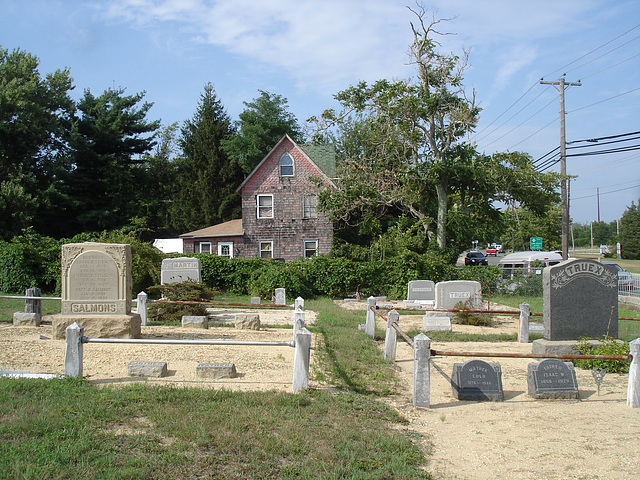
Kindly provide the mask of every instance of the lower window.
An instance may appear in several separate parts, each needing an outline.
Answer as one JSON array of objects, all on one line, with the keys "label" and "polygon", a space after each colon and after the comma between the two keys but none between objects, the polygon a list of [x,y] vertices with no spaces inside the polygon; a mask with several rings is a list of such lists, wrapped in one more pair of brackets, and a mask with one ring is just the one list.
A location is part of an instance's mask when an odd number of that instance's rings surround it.
[{"label": "lower window", "polygon": [[273,258],[273,242],[271,241],[263,241],[259,242],[259,249],[260,257],[263,258]]},{"label": "lower window", "polygon": [[212,252],[212,246],[211,242],[200,242],[199,245],[199,253],[206,253],[211,254]]},{"label": "lower window", "polygon": [[233,258],[233,242],[218,242],[217,246],[218,250],[218,256],[226,257],[229,258]]},{"label": "lower window", "polygon": [[312,257],[318,254],[318,240],[305,240],[304,243],[304,256],[307,257]]}]

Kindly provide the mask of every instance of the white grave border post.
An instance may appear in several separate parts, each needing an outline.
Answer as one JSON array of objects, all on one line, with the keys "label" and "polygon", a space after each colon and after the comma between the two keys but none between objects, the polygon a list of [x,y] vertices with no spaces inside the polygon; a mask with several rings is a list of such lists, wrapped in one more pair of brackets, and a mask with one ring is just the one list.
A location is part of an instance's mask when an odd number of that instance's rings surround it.
[{"label": "white grave border post", "polygon": [[530,305],[527,303],[523,303],[519,305],[520,311],[520,319],[518,341],[520,343],[529,343],[529,329],[530,309]]},{"label": "white grave border post", "polygon": [[637,338],[629,343],[630,353],[632,355],[632,359],[629,370],[627,397],[627,405],[632,408],[640,408],[640,338]]},{"label": "white grave border post", "polygon": [[374,310],[376,306],[376,297],[370,296],[367,300],[367,308],[366,315],[365,332],[372,338],[374,338],[375,332],[375,316],[376,314]]},{"label": "white grave border post", "polygon": [[399,313],[395,310],[391,310],[388,314],[385,341],[384,359],[388,361],[394,362],[396,357],[397,334],[397,330],[393,327],[394,322],[397,325],[399,321]]},{"label": "white grave border post", "polygon": [[430,375],[431,339],[422,332],[413,338],[414,346],[414,369],[413,392],[413,404],[417,407],[421,407],[430,408]]},{"label": "white grave border post", "polygon": [[146,327],[147,323],[147,303],[148,295],[143,291],[137,295],[137,312],[140,316],[141,320],[141,325]]},{"label": "white grave border post", "polygon": [[294,348],[294,366],[292,386],[292,390],[295,392],[309,388],[308,387],[309,370],[310,360],[311,332],[303,326],[296,334]]},{"label": "white grave border post", "polygon": [[83,371],[83,341],[84,327],[75,322],[66,328],[65,368],[65,375],[72,377],[82,377]]}]

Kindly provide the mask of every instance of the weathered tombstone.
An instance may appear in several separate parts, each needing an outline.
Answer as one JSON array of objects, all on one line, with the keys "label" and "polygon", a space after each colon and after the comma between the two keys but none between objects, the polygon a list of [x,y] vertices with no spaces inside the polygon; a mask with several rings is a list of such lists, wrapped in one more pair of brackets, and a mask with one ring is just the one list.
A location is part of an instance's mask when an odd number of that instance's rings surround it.
[{"label": "weathered tombstone", "polygon": [[275,291],[275,304],[278,305],[285,305],[286,303],[286,293],[285,288],[276,288]]},{"label": "weathered tombstone", "polygon": [[41,315],[37,313],[21,312],[13,312],[13,326],[33,326],[37,327],[40,326],[41,320]]},{"label": "weathered tombstone", "polygon": [[195,282],[201,282],[201,263],[198,258],[186,257],[163,259],[161,269],[161,284],[170,284],[190,281]]},{"label": "weathered tombstone", "polygon": [[159,361],[132,361],[128,364],[127,371],[128,375],[133,376],[150,377],[154,377],[158,378],[166,376],[168,371],[167,368],[167,362]]},{"label": "weathered tombstone", "polygon": [[259,297],[251,297],[250,303],[259,305],[261,302],[261,298]]},{"label": "weathered tombstone", "polygon": [[[41,316],[42,312],[41,306],[43,301],[36,299],[25,299],[25,313],[36,313]],[[25,296],[30,297],[41,297],[41,289],[37,287],[33,287],[25,290]]]},{"label": "weathered tombstone", "polygon": [[237,375],[236,368],[234,363],[199,363],[196,368],[196,377],[201,378],[215,379],[222,378],[235,378]]},{"label": "weathered tombstone", "polygon": [[504,395],[501,374],[501,367],[499,363],[489,363],[482,360],[471,360],[463,364],[459,363],[454,363],[453,373],[451,379],[453,396],[460,400],[489,401],[504,401]]},{"label": "weathered tombstone", "polygon": [[468,309],[479,309],[482,305],[482,300],[481,285],[478,281],[455,280],[453,281],[438,282],[435,287],[435,307],[439,310],[447,310],[454,309],[459,302],[463,302]]},{"label": "weathered tombstone", "polygon": [[431,331],[445,331],[452,332],[452,326],[451,319],[447,316],[437,316],[425,315],[423,318],[423,326],[422,330],[426,332]]},{"label": "weathered tombstone", "polygon": [[407,299],[404,301],[405,307],[409,308],[413,307],[430,306],[434,305],[435,301],[435,285],[433,281],[427,280],[413,280],[408,283],[407,294]]},{"label": "weathered tombstone", "polygon": [[208,316],[195,316],[185,315],[181,317],[181,323],[182,327],[197,328],[204,329],[208,329]]},{"label": "weathered tombstone", "polygon": [[597,338],[606,335],[617,338],[618,334],[618,299],[617,295],[618,279],[616,268],[591,260],[581,259],[567,261],[543,269],[543,300],[544,338],[551,341],[576,340],[581,337],[592,337]]},{"label": "weathered tombstone", "polygon": [[569,362],[563,362],[558,359],[545,359],[528,365],[528,392],[530,396],[540,399],[549,398],[564,398],[577,399],[579,395],[577,381],[573,363]]},{"label": "weathered tombstone", "polygon": [[139,338],[141,321],[139,314],[131,314],[131,245],[121,244],[87,243],[62,245],[62,262],[61,314],[53,316],[52,322],[54,339],[65,339],[65,328],[75,322],[84,327],[84,333],[87,337],[102,338]]},{"label": "weathered tombstone", "polygon": [[261,324],[259,314],[237,314],[235,317],[235,329],[254,330],[261,330]]}]

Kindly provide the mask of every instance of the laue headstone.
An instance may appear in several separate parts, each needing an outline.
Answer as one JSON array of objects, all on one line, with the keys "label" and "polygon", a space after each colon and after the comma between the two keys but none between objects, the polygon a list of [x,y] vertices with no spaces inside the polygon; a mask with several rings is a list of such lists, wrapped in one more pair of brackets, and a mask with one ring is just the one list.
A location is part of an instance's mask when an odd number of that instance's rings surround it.
[{"label": "laue headstone", "polygon": [[407,294],[407,298],[404,303],[406,307],[418,306],[430,306],[435,304],[435,285],[433,281],[427,280],[413,280],[408,283]]},{"label": "laue headstone", "polygon": [[488,363],[482,360],[471,360],[463,364],[455,363],[451,380],[452,384],[452,392],[454,397],[460,400],[487,401],[504,401],[504,395],[501,374],[501,366],[497,363]]},{"label": "laue headstone", "polygon": [[617,294],[618,280],[616,268],[591,260],[582,259],[566,261],[543,269],[543,304],[544,338],[551,341],[576,340],[583,336],[597,338],[606,335],[617,338],[618,334],[618,298]]},{"label": "laue headstone", "polygon": [[139,338],[141,321],[139,314],[131,314],[131,246],[126,244],[79,243],[63,245],[61,259],[62,274],[61,293],[61,313],[54,316],[52,322],[54,338],[64,339],[66,327],[76,322],[84,327],[84,333],[87,337],[102,338]]},{"label": "laue headstone", "polygon": [[481,285],[478,281],[455,280],[453,281],[438,282],[435,287],[435,296],[436,300],[435,305],[436,309],[441,310],[445,310],[454,309],[460,301],[469,309],[477,309],[482,307],[482,300]]},{"label": "laue headstone", "polygon": [[161,284],[167,284],[180,283],[189,281],[198,283],[201,282],[201,264],[200,259],[189,257],[180,257],[178,258],[173,258],[163,259],[161,269]]},{"label": "laue headstone", "polygon": [[548,398],[562,398],[577,399],[579,395],[577,381],[573,363],[569,362],[563,362],[558,359],[545,359],[528,365],[528,392],[530,396],[541,399]]},{"label": "laue headstone", "polygon": [[275,301],[274,303],[278,305],[285,305],[286,303],[286,289],[284,288],[276,288],[275,291]]}]

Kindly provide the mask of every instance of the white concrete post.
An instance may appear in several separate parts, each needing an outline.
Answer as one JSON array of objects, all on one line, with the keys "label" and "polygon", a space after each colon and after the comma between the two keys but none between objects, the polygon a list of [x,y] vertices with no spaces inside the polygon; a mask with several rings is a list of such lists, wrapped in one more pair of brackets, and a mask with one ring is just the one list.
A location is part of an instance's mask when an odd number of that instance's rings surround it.
[{"label": "white concrete post", "polygon": [[375,334],[375,317],[376,313],[370,308],[376,306],[376,301],[375,297],[371,296],[367,299],[367,307],[366,316],[365,331],[372,339]]},{"label": "white concrete post", "polygon": [[391,310],[388,314],[387,321],[387,325],[385,337],[385,342],[384,359],[388,361],[395,362],[396,356],[397,334],[397,330],[391,325],[394,323],[398,324],[399,318],[399,313],[395,310]]},{"label": "white concrete post", "polygon": [[65,368],[65,375],[73,377],[82,377],[83,371],[83,348],[82,339],[84,331],[84,327],[75,322],[66,328]]},{"label": "white concrete post", "polygon": [[529,343],[529,329],[530,309],[530,305],[527,303],[523,303],[519,305],[520,311],[520,319],[519,332],[518,339],[519,343]]},{"label": "white concrete post", "polygon": [[296,310],[300,308],[300,309],[304,310],[304,299],[301,297],[297,297],[295,300],[294,305],[294,309],[296,309]]},{"label": "white concrete post", "polygon": [[413,405],[419,407],[430,408],[430,364],[431,348],[430,350],[431,340],[424,333],[420,333],[413,339],[414,343],[414,371],[413,394]]},{"label": "white concrete post", "polygon": [[148,295],[143,291],[137,295],[137,312],[141,318],[141,325],[146,327],[147,323],[147,303]]},{"label": "white concrete post", "polygon": [[640,337],[630,342],[630,353],[633,357],[629,370],[627,397],[627,405],[633,408],[640,408]]},{"label": "white concrete post", "polygon": [[293,338],[295,342],[298,332],[305,327],[305,313],[303,309],[296,308],[294,312],[293,319]]},{"label": "white concrete post", "polygon": [[308,388],[309,369],[310,361],[311,332],[304,327],[297,333],[295,341],[294,364],[292,388],[294,392]]}]

